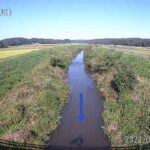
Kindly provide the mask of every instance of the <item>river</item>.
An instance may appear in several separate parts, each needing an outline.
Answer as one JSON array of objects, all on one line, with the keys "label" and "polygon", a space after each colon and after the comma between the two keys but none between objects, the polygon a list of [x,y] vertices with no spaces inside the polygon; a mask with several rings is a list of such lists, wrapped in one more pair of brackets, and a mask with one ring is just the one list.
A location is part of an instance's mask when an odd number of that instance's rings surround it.
[{"label": "river", "polygon": [[[103,126],[103,120],[102,116],[103,108],[103,103],[104,101],[100,93],[96,88],[96,85],[92,78],[90,73],[85,69],[84,58],[83,60],[84,52],[85,51],[80,51],[77,55],[72,61],[70,65],[68,70],[68,74],[67,78],[71,93],[69,102],[61,114],[62,118],[62,119],[61,123],[59,127],[52,137],[49,144],[52,145],[60,146],[73,147],[108,147],[110,144],[108,140],[108,139],[104,133],[102,128]],[[83,111],[84,119],[81,123],[79,119],[80,107],[80,93],[84,94],[83,95]]]}]

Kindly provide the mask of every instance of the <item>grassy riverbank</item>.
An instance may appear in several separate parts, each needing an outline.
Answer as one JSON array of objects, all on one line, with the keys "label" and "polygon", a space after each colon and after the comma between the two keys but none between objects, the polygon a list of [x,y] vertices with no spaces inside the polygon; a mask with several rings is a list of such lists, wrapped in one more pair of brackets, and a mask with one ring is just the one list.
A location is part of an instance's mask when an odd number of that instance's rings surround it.
[{"label": "grassy riverbank", "polygon": [[85,50],[85,60],[87,68],[93,72],[93,77],[97,84],[97,87],[102,93],[105,97],[104,111],[103,115],[104,121],[104,129],[109,138],[111,142],[112,146],[124,146],[131,145],[146,144],[149,142],[150,134],[150,128],[149,124],[150,120],[150,92],[149,94],[150,88],[150,60],[137,56],[128,55],[121,52],[100,47],[96,47],[91,50]]},{"label": "grassy riverbank", "polygon": [[4,59],[0,63],[0,107],[1,105],[0,114],[0,138],[6,140],[27,143],[41,144],[45,142],[50,138],[51,134],[58,126],[60,122],[60,118],[59,114],[64,105],[67,103],[69,94],[69,89],[65,80],[67,68],[72,59],[77,52],[80,45],[76,45],[74,46],[61,46],[43,50],[30,52],[30,53],[19,55],[8,59]]}]

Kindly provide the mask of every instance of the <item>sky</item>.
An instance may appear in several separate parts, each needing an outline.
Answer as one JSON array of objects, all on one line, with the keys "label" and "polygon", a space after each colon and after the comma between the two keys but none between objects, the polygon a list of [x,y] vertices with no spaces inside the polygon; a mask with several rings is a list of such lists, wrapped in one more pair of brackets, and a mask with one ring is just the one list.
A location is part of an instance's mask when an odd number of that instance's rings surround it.
[{"label": "sky", "polygon": [[9,16],[0,16],[0,39],[15,37],[23,37],[30,38],[34,37],[41,38],[67,39],[85,39],[108,38],[122,38],[131,37],[150,38],[150,0],[0,0],[0,9],[11,9],[13,15]]}]

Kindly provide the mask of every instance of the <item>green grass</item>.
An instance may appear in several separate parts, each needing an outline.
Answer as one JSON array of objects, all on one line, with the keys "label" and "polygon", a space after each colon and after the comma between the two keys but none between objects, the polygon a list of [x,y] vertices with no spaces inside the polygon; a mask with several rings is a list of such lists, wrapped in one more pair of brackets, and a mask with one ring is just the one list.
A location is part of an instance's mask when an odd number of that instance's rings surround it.
[{"label": "green grass", "polygon": [[[149,138],[150,132],[150,128],[149,124],[150,120],[150,92],[149,94],[150,88],[150,60],[138,56],[134,56],[126,54],[105,48],[101,48],[97,47],[92,50],[85,50],[85,60],[87,68],[93,72],[93,79],[97,82],[97,87],[105,97],[104,110],[103,116],[104,120],[104,129],[109,138],[111,142],[112,146],[117,146],[138,145],[147,144],[149,140],[146,140],[146,137]],[[127,140],[133,138],[137,141]]]},{"label": "green grass", "polygon": [[139,76],[143,76],[142,77],[150,79],[150,61],[149,59],[145,59],[142,57],[138,56],[126,55],[124,54],[121,58],[120,57],[121,61],[128,63],[130,63],[131,66]]},{"label": "green grass", "polygon": [[[0,138],[5,140],[21,142],[22,143],[42,144],[50,139],[51,135],[58,126],[61,118],[59,114],[63,107],[68,102],[69,90],[67,83],[65,79],[68,66],[74,56],[78,51],[79,46],[64,46],[33,52],[20,56],[0,62],[1,74],[1,79],[0,81],[2,86],[0,87],[1,97],[0,106],[1,104],[0,115]],[[54,56],[55,57],[59,58],[59,65],[53,66],[51,60]]]},{"label": "green grass", "polygon": [[11,58],[7,59],[7,58],[5,59],[1,62],[0,63],[0,98],[2,97],[10,90],[19,82],[23,79],[25,75],[29,72],[37,65],[41,63],[46,59],[48,59],[52,52],[53,51],[47,50],[42,50],[40,51],[35,51],[25,54]]}]

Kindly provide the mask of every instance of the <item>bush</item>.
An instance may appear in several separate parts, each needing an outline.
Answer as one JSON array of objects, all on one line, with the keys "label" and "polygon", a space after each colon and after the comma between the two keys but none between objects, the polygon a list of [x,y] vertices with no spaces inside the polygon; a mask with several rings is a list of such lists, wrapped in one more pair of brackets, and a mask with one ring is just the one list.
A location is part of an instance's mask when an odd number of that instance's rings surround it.
[{"label": "bush", "polygon": [[131,69],[132,68],[126,65],[121,65],[118,70],[117,74],[115,75],[114,76],[113,80],[111,81],[111,85],[113,89],[117,92],[122,92],[126,90],[132,90],[135,84],[136,78],[134,71]]},{"label": "bush", "polygon": [[101,55],[97,55],[96,51],[94,54],[94,56],[92,56],[92,51],[88,51],[88,53],[86,50],[86,60],[91,60],[88,62],[86,61],[87,67],[92,71],[96,73],[97,73],[101,74],[106,73],[110,71],[116,67],[118,63],[118,61],[122,55],[122,53],[120,52],[116,52],[114,50],[103,52],[102,53]]},{"label": "bush", "polygon": [[102,60],[102,61],[96,64],[94,68],[94,72],[98,72],[100,74],[104,73],[108,71],[110,71],[108,70],[112,68],[110,66],[111,64],[112,63],[107,60]]},{"label": "bush", "polygon": [[56,57],[52,57],[50,61],[50,63],[53,67],[57,67],[56,66],[61,68],[65,68],[67,66],[65,64],[60,58]]}]

